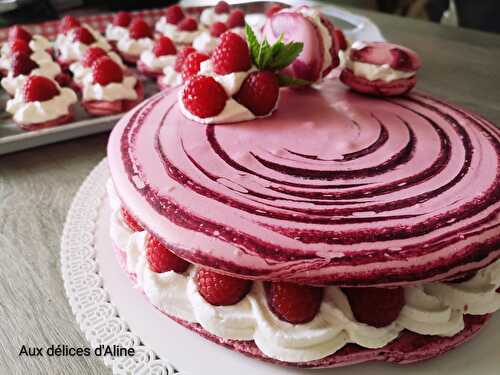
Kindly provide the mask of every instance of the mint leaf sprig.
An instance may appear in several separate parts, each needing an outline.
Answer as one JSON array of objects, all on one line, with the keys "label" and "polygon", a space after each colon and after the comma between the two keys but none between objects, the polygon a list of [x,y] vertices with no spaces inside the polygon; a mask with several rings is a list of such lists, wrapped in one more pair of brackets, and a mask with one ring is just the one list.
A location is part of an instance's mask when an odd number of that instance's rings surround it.
[{"label": "mint leaf sprig", "polygon": [[[260,70],[267,70],[277,72],[281,70],[293,62],[301,52],[303,48],[303,43],[299,42],[294,42],[284,43],[282,33],[274,44],[270,45],[266,39],[260,42],[250,26],[246,23],[245,30],[247,40],[250,50],[253,64]],[[310,85],[312,82],[292,77],[277,73],[278,78],[281,86],[303,86]]]}]

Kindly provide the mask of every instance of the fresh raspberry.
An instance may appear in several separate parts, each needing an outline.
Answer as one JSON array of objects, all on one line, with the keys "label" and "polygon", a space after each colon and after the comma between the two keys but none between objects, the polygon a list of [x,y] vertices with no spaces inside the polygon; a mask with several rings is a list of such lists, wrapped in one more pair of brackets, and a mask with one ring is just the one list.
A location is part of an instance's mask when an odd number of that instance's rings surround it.
[{"label": "fresh raspberry", "polygon": [[19,75],[29,75],[33,69],[38,68],[38,65],[31,59],[29,55],[22,53],[15,53],[11,58],[11,68],[13,76],[16,77]]},{"label": "fresh raspberry", "polygon": [[384,327],[390,324],[397,319],[405,303],[404,289],[400,287],[394,288],[378,288],[368,287],[366,288],[343,288],[342,290],[349,300],[350,306],[356,320],[377,328]]},{"label": "fresh raspberry", "polygon": [[186,58],[192,53],[197,51],[192,47],[188,46],[180,50],[176,57],[175,66],[175,70],[176,72],[180,72],[182,71],[182,67]]},{"label": "fresh raspberry", "polygon": [[245,16],[244,12],[240,9],[236,9],[232,10],[228,18],[227,22],[227,26],[229,29],[239,27],[244,27],[245,25]]},{"label": "fresh raspberry", "polygon": [[220,274],[207,269],[202,268],[197,271],[195,280],[198,288],[198,291],[208,303],[217,306],[224,306],[233,305],[239,302],[250,290],[252,284],[251,281],[232,277],[227,275]]},{"label": "fresh raspberry", "polygon": [[32,37],[32,36],[27,30],[20,26],[17,25],[10,28],[8,34],[8,39],[9,41],[13,40],[20,39],[24,40],[29,43],[31,41]]},{"label": "fresh raspberry", "polygon": [[129,34],[132,39],[151,38],[152,38],[153,34],[151,27],[144,20],[140,19],[134,19],[131,23],[129,27]]},{"label": "fresh raspberry", "polygon": [[59,94],[59,90],[55,82],[48,78],[43,76],[34,75],[28,76],[23,86],[23,97],[26,102],[32,102],[39,101],[41,102],[49,100]]},{"label": "fresh raspberry", "polygon": [[29,46],[28,42],[22,39],[14,39],[16,40],[11,40],[9,43],[10,52],[11,54],[20,53],[30,56],[32,52],[30,47]]},{"label": "fresh raspberry", "polygon": [[120,11],[114,16],[113,21],[113,25],[123,27],[127,27],[129,26],[132,19],[131,15],[127,12],[123,11]]},{"label": "fresh raspberry", "polygon": [[251,59],[249,49],[246,41],[240,36],[232,32],[228,31],[221,35],[219,43],[213,52],[212,59],[214,72],[220,75],[224,75],[235,72],[246,71],[251,68]]},{"label": "fresh raspberry", "polygon": [[102,85],[107,85],[114,82],[118,83],[123,81],[123,70],[114,60],[107,56],[101,57],[92,64],[92,68],[93,82]]},{"label": "fresh raspberry", "polygon": [[262,116],[270,113],[275,108],[279,95],[279,84],[277,76],[273,72],[267,71],[257,71],[252,73],[246,78],[241,87],[234,97],[238,102],[250,110],[254,114],[257,116]]},{"label": "fresh raspberry", "polygon": [[270,17],[276,13],[284,9],[283,6],[276,4],[273,5],[267,9],[266,14],[267,17]]},{"label": "fresh raspberry", "polygon": [[197,21],[192,17],[187,17],[182,20],[182,22],[181,20],[177,26],[179,30],[186,31],[193,31],[197,30],[198,26]]},{"label": "fresh raspberry", "polygon": [[87,49],[87,50],[84,54],[82,59],[82,63],[84,67],[90,68],[94,62],[98,60],[98,58],[99,58],[103,56],[107,56],[107,52],[101,48],[99,47],[91,47]]},{"label": "fresh raspberry", "polygon": [[215,22],[211,25],[210,30],[210,35],[214,37],[218,37],[224,33],[227,29],[227,25],[221,22]]},{"label": "fresh raspberry", "polygon": [[160,36],[155,42],[153,49],[153,53],[157,56],[171,55],[175,55],[177,51],[176,50],[175,44],[173,43],[171,39],[165,36]]},{"label": "fresh raspberry", "polygon": [[198,75],[191,78],[185,85],[182,98],[184,106],[193,114],[201,118],[205,118],[215,116],[222,112],[225,106],[227,99],[227,95],[223,87],[212,77]]},{"label": "fresh raspberry", "polygon": [[184,19],[185,15],[182,9],[179,5],[173,5],[166,8],[166,19],[167,23],[176,25],[183,19]]},{"label": "fresh raspberry", "polygon": [[336,42],[336,44],[339,50],[345,51],[348,47],[346,39],[344,34],[341,29],[335,29],[334,33],[334,37]]},{"label": "fresh raspberry", "polygon": [[216,14],[218,14],[229,13],[230,9],[230,5],[226,2],[224,1],[220,1],[215,5],[214,10]]},{"label": "fresh raspberry", "polygon": [[96,41],[94,37],[87,28],[83,27],[79,27],[74,29],[73,28],[72,35],[73,33],[72,40],[76,42],[77,41],[82,43],[86,45],[90,45]]},{"label": "fresh raspberry", "polygon": [[316,315],[319,310],[323,297],[323,289],[316,287],[285,282],[272,282],[266,284],[266,294],[269,307],[278,318],[293,324],[301,324],[311,321]]},{"label": "fresh raspberry", "polygon": [[177,256],[168,249],[157,239],[150,234],[146,246],[146,257],[151,270],[156,273],[161,273],[171,271],[178,273],[182,273],[186,271],[189,266],[189,263]]},{"label": "fresh raspberry", "polygon": [[144,229],[137,221],[129,212],[129,211],[122,207],[121,210],[121,215],[123,219],[127,225],[132,231],[139,232],[143,231]]},{"label": "fresh raspberry", "polygon": [[200,64],[204,61],[209,59],[209,56],[205,54],[197,52],[193,52],[185,60],[182,69],[182,77],[185,82],[190,78],[198,73],[200,69]]},{"label": "fresh raspberry", "polygon": [[69,15],[64,17],[63,17],[58,26],[58,31],[61,35],[62,34],[66,33],[72,29],[80,26],[80,22],[74,17]]}]

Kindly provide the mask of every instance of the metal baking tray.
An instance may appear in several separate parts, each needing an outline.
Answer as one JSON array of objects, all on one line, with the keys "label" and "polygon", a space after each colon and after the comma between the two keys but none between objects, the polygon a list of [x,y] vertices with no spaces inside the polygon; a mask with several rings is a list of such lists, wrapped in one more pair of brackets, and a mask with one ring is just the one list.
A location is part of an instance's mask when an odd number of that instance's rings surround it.
[{"label": "metal baking tray", "polygon": [[[96,117],[89,117],[81,107],[77,102],[74,122],[56,127],[26,132],[19,129],[5,110],[5,104],[9,96],[3,91],[0,95],[0,108],[4,109],[0,112],[0,155],[48,144],[108,131],[117,123],[123,114],[110,116]],[[350,40],[383,40],[382,34],[376,25],[366,18],[352,13],[336,6],[310,1],[301,1],[300,4],[305,4],[319,8],[323,12],[331,18],[335,25],[341,26]],[[296,5],[295,1],[284,0],[273,2],[256,0],[258,1],[227,1],[233,5],[239,5],[247,14],[249,24],[257,21],[258,14],[263,12],[273,4]],[[184,0],[179,3],[193,13],[197,13],[209,6],[213,6],[217,1],[193,0]],[[154,81],[141,77],[144,84],[146,97],[150,96],[158,91]]]}]

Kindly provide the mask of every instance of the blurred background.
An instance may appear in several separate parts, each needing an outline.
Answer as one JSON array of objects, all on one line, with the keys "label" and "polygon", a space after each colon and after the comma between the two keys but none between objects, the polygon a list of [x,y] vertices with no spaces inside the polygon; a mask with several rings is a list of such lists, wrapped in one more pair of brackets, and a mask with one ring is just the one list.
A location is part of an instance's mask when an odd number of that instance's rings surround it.
[{"label": "blurred background", "polygon": [[[500,33],[500,0],[330,0],[325,2],[348,7],[377,11],[399,15],[403,17],[412,17],[459,27],[471,28],[491,32]],[[59,18],[60,14],[69,10],[82,12],[126,10],[146,8],[163,7],[176,1],[153,0],[38,0],[0,0],[0,27],[5,27],[15,23],[30,23]]]}]

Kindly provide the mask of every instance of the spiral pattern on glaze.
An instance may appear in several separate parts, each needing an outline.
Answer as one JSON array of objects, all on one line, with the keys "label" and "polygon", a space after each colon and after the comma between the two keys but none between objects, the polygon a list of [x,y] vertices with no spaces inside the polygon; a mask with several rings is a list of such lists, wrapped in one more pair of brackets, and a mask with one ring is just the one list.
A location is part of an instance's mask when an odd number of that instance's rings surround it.
[{"label": "spiral pattern on glaze", "polygon": [[495,126],[478,116],[422,94],[392,99],[376,99],[351,93],[332,81],[317,89],[283,91],[279,109],[272,117],[237,124],[204,126],[185,119],[178,108],[176,89],[154,97],[123,119],[113,132],[108,150],[113,180],[125,206],[152,232],[177,253],[190,261],[248,278],[282,280],[322,285],[386,285],[448,279],[485,266],[500,257],[500,132]]}]

